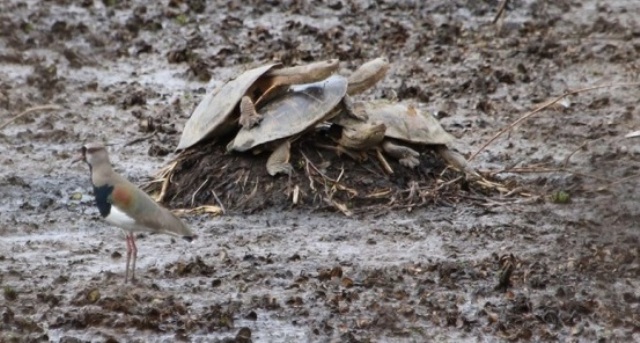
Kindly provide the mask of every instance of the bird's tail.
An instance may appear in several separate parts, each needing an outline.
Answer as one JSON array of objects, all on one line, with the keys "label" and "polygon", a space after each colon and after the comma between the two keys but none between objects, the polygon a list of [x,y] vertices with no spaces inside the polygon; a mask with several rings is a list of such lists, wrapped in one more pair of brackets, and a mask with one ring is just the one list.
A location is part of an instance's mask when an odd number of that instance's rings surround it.
[{"label": "bird's tail", "polygon": [[194,240],[198,238],[199,237],[195,234],[191,234],[193,235],[186,235],[181,237],[188,242],[192,242]]}]

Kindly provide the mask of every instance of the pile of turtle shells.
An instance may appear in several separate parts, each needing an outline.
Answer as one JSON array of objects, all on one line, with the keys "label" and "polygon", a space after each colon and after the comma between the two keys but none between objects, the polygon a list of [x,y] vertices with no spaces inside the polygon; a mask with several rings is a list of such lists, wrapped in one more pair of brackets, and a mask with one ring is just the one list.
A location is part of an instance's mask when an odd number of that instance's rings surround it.
[{"label": "pile of turtle shells", "polygon": [[217,205],[227,210],[249,212],[267,208],[306,207],[338,209],[347,215],[355,212],[418,206],[448,199],[445,195],[448,191],[453,195],[464,182],[461,172],[446,167],[446,163],[458,170],[469,171],[464,158],[447,147],[455,138],[444,130],[435,117],[421,110],[415,104],[385,100],[359,101],[353,97],[375,86],[387,73],[390,63],[384,58],[376,58],[364,64],[347,77],[338,74],[339,61],[335,59],[291,67],[273,63],[248,70],[203,98],[186,124],[177,148],[179,155],[161,174],[159,181],[151,186],[157,193],[159,199],[181,207],[193,207],[201,205]]}]

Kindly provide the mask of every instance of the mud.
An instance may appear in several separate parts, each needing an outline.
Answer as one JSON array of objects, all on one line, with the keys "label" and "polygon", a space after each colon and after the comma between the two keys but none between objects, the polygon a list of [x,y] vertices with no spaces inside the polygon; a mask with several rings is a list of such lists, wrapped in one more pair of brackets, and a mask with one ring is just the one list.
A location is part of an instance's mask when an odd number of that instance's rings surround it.
[{"label": "mud", "polygon": [[622,137],[639,127],[638,87],[601,88],[572,95],[527,120],[491,144],[471,162],[517,193],[476,193],[473,188],[455,190],[458,202],[432,202],[422,208],[395,209],[377,217],[364,212],[349,218],[334,209],[265,208],[252,214],[183,216],[202,238],[190,244],[160,235],[139,235],[138,284],[123,285],[125,244],[121,233],[103,222],[94,207],[86,166],[69,162],[72,154],[84,140],[102,140],[114,144],[110,149],[116,169],[141,186],[171,161],[184,122],[203,95],[248,67],[277,58],[287,64],[339,57],[345,74],[370,58],[383,54],[393,63],[387,79],[361,99],[387,97],[394,90],[401,100],[419,101],[430,111],[439,113],[444,127],[461,139],[456,148],[469,157],[499,130],[545,101],[571,90],[597,85],[637,82],[640,29],[637,1],[511,1],[498,24],[491,23],[499,5],[497,1],[332,1],[321,3],[300,1],[242,2],[169,1],[156,6],[140,1],[5,1],[0,19],[0,124],[29,107],[51,103],[64,109],[26,115],[0,131],[0,284],[0,341],[120,342],[129,341],[343,342],[438,341],[640,341],[638,219],[640,144]]}]

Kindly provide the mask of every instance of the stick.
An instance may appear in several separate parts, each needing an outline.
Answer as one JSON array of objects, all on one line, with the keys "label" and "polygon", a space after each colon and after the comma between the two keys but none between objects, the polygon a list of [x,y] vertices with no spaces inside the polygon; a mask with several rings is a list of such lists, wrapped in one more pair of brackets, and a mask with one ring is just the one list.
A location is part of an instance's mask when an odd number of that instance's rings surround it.
[{"label": "stick", "polygon": [[315,192],[316,190],[314,181],[312,176],[311,175],[310,167],[310,163],[308,159],[305,158],[305,173],[307,176],[309,180],[309,186],[311,190]]},{"label": "stick", "polygon": [[27,109],[0,125],[0,130],[3,129],[10,124],[16,120],[30,113],[43,110],[60,110],[63,108],[57,105],[49,104],[50,105],[46,105],[38,106]]},{"label": "stick", "polygon": [[586,141],[573,151],[565,158],[563,166],[564,169],[568,168],[569,160],[570,162],[571,157],[588,144],[590,141],[586,140],[588,141]]},{"label": "stick", "polygon": [[606,85],[594,86],[580,89],[572,91],[568,91],[562,95],[555,98],[547,102],[535,109],[527,113],[503,129],[495,135],[486,143],[479,148],[467,161],[468,162],[472,161],[477,155],[488,147],[492,143],[498,138],[506,132],[511,130],[517,125],[537,113],[556,103],[564,98],[568,96],[577,94],[593,90],[605,88],[615,88],[629,86],[636,86],[640,85],[640,82],[636,82],[634,83],[625,83],[613,85]]},{"label": "stick", "polygon": [[191,207],[194,207],[195,198],[197,195],[208,182],[209,180],[209,178],[207,178],[196,190],[192,195],[191,200]]},{"label": "stick", "polygon": [[310,160],[302,151],[301,153],[302,155],[307,162],[309,166],[313,168],[323,179],[328,180],[335,183],[337,182],[333,179],[329,177],[320,171]]},{"label": "stick", "polygon": [[380,149],[378,148],[376,148],[376,155],[378,159],[378,160],[382,166],[383,169],[389,174],[394,174],[394,172],[392,168],[384,157]]},{"label": "stick", "polygon": [[503,0],[492,22],[492,24],[495,24],[497,22],[504,12],[509,0]]},{"label": "stick", "polygon": [[222,212],[222,214],[226,214],[226,212],[225,208],[223,204],[219,198],[214,190],[211,190],[211,192],[215,199],[219,205],[220,208]]},{"label": "stick", "polygon": [[562,172],[572,174],[578,176],[590,178],[595,179],[599,181],[605,182],[609,182],[609,180],[598,176],[573,171],[563,168],[550,168],[542,167],[538,168],[524,167],[519,168],[512,168],[514,169],[500,171],[494,174],[509,173],[519,173],[523,174],[536,173],[545,173]]},{"label": "stick", "polygon": [[324,198],[323,200],[328,204],[339,210],[341,212],[346,216],[349,217],[353,215],[353,212],[348,209],[347,206],[332,199],[328,198]]},{"label": "stick", "polygon": [[171,177],[174,171],[174,170],[178,163],[178,161],[174,161],[169,167],[170,168],[166,169],[166,173],[162,178],[162,184],[160,193],[155,200],[155,201],[160,203],[164,201],[164,197],[165,197],[169,186]]},{"label": "stick", "polygon": [[256,178],[255,185],[253,189],[249,195],[244,198],[246,199],[244,199],[237,204],[236,204],[235,208],[239,208],[252,199],[257,193],[258,188],[259,184],[259,178],[260,177]]},{"label": "stick", "polygon": [[343,164],[340,169],[340,173],[336,180],[336,183],[339,183],[341,179],[344,174],[345,170]]},{"label": "stick", "polygon": [[609,188],[614,185],[626,182],[633,179],[638,178],[640,177],[640,174],[636,174],[630,176],[619,179],[610,183],[605,186],[602,186],[597,189],[599,191],[605,190]]},{"label": "stick", "polygon": [[146,136],[140,137],[130,141],[124,144],[124,147],[127,147],[136,144],[140,142],[145,141],[151,138],[155,135],[157,131],[153,131],[152,133]]},{"label": "stick", "polygon": [[293,193],[293,200],[292,200],[294,205],[297,205],[299,200],[299,197],[300,189],[298,185],[295,185]]}]

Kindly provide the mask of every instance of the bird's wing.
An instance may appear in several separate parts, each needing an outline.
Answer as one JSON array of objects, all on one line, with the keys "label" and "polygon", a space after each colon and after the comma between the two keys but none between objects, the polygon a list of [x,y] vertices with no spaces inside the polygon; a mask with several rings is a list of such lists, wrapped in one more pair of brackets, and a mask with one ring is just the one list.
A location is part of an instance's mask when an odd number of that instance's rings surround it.
[{"label": "bird's wing", "polygon": [[171,212],[158,204],[144,192],[125,179],[121,179],[114,186],[111,197],[111,203],[127,215],[135,219],[136,224],[146,227],[153,231],[181,236],[193,236],[192,231],[178,218]]}]

